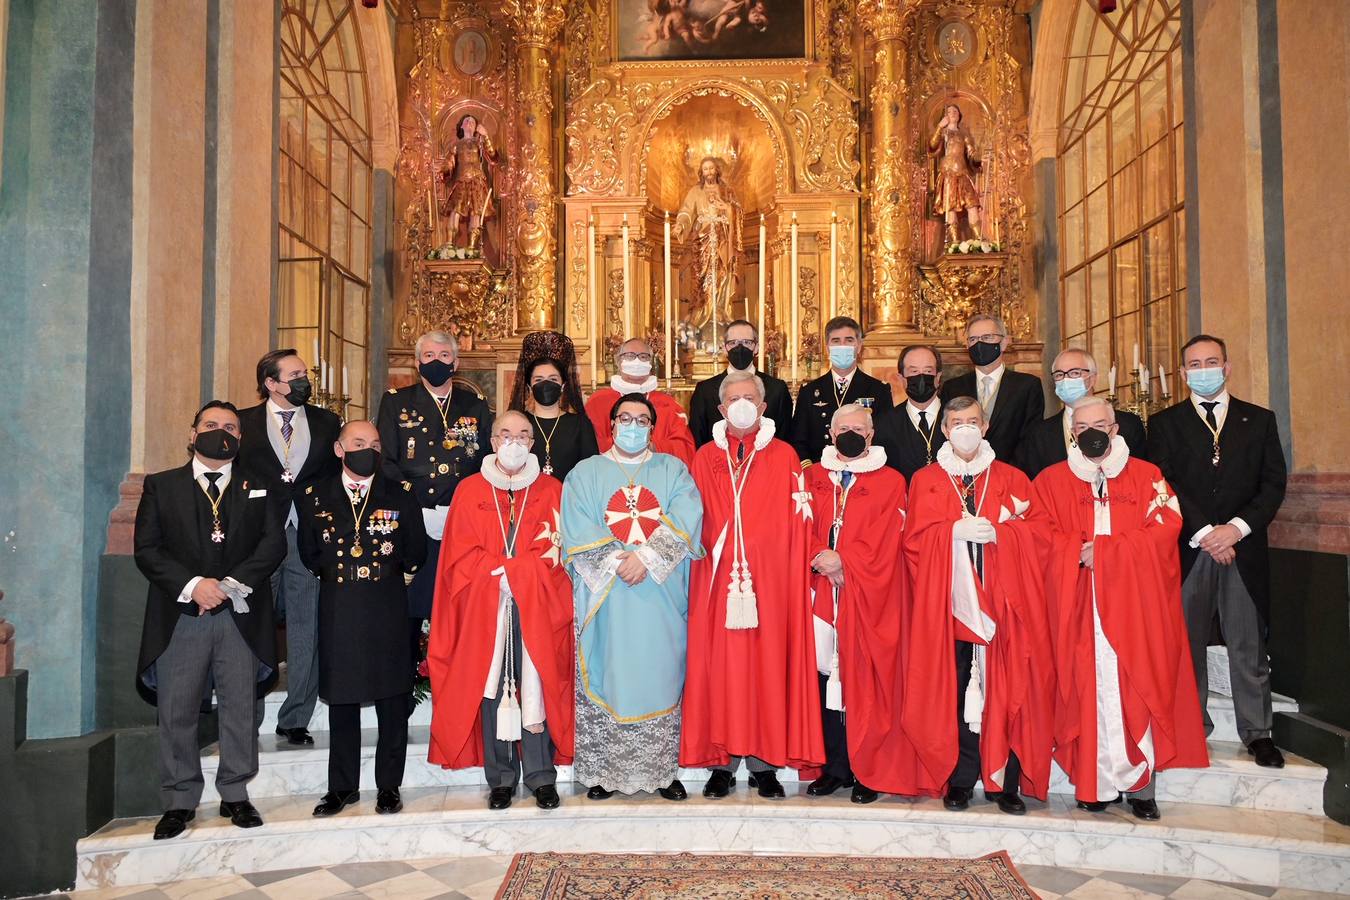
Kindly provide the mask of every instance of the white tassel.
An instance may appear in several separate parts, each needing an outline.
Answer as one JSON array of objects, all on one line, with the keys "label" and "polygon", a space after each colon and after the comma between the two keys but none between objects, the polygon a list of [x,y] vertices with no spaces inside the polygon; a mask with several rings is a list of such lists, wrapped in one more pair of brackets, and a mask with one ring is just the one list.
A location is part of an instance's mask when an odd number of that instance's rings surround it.
[{"label": "white tassel", "polygon": [[838,653],[836,652],[832,656],[831,670],[827,680],[826,689],[826,709],[844,712],[844,707],[839,669],[840,669]]},{"label": "white tassel", "polygon": [[976,645],[972,652],[971,674],[964,697],[963,718],[969,729],[972,733],[979,734],[981,730],[984,696],[980,660],[983,655],[983,645]]},{"label": "white tassel", "polygon": [[521,740],[522,722],[522,713],[516,694],[514,679],[508,679],[503,687],[503,695],[499,703],[496,720],[496,739],[501,741],[512,742]]},{"label": "white tassel", "polygon": [[730,581],[729,580],[726,626],[728,630],[744,630],[758,628],[758,623],[756,597],[750,577],[748,566],[743,563],[739,565],[733,563]]}]

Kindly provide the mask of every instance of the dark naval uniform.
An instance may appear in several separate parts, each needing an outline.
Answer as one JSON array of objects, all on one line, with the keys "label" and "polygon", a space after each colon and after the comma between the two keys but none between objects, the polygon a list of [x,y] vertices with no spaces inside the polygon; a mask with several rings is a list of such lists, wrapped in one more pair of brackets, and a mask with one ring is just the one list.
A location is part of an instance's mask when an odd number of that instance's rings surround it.
[{"label": "dark naval uniform", "polygon": [[[462,382],[451,382],[453,389],[443,407],[420,380],[411,386],[391,390],[382,398],[376,422],[382,444],[387,477],[408,481],[419,507],[430,510],[440,507],[442,523],[454,491],[461,480],[479,471],[484,454],[491,453],[490,438],[493,414],[480,391]],[[440,539],[428,537],[427,561],[408,589],[408,615],[412,620],[411,646],[419,645],[423,621],[431,617]]]},{"label": "dark naval uniform", "polygon": [[787,434],[779,433],[790,441],[802,461],[819,462],[823,448],[832,444],[829,434],[830,421],[835,411],[843,405],[857,403],[870,409],[874,419],[893,407],[891,389],[887,384],[856,368],[841,398],[837,385],[836,376],[832,369],[821,376],[802,385],[798,393],[790,429]]},{"label": "dark naval uniform", "polygon": [[375,703],[379,726],[375,773],[379,790],[397,789],[401,786],[407,743],[407,719],[412,682],[412,664],[408,639],[405,576],[418,572],[426,560],[427,544],[421,511],[408,482],[392,481],[377,471],[361,499],[353,500],[348,490],[349,476],[330,477],[306,488],[300,504],[299,551],[304,565],[320,579],[318,630],[319,695],[329,705],[330,731],[329,790],[344,793],[358,790],[360,762],[360,706],[365,703]]}]

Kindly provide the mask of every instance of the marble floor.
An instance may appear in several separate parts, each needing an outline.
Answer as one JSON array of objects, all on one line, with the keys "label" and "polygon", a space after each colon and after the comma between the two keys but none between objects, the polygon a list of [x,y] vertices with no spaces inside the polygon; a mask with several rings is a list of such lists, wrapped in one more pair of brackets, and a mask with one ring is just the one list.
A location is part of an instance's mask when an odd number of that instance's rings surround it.
[{"label": "marble floor", "polygon": [[[80,891],[64,895],[83,900],[110,900],[115,897],[142,900],[215,900],[219,898],[247,898],[251,900],[307,900],[331,897],[370,898],[446,898],[450,900],[492,900],[509,866],[509,855],[469,858],[374,862],[271,871],[178,882],[156,886],[131,886],[113,889]],[[1028,865],[1017,867],[1032,889],[1043,899],[1078,898],[1137,900],[1172,897],[1181,900],[1256,900],[1322,900],[1340,895],[1284,888],[1280,889],[1176,877]]]}]

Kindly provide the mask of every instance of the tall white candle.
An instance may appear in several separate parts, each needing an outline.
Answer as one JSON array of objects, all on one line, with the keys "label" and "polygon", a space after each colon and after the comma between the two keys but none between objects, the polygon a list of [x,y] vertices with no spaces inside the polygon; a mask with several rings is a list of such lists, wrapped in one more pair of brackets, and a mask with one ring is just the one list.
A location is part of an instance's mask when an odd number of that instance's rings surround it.
[{"label": "tall white candle", "polygon": [[1114,397],[1116,394],[1117,370],[1116,366],[1113,364],[1110,368],[1108,373],[1109,379],[1109,386],[1108,391],[1109,395]]},{"label": "tall white candle", "polygon": [[596,234],[594,217],[589,215],[587,233],[587,260],[588,294],[587,301],[590,347],[591,379],[592,392],[596,389],[598,377],[599,335],[598,323],[600,312],[596,294]]},{"label": "tall white candle", "polygon": [[838,226],[837,213],[832,213],[830,232],[830,318],[834,318],[838,313],[838,291],[837,256]]},{"label": "tall white candle", "polygon": [[1159,388],[1161,396],[1165,398],[1169,396],[1169,393],[1166,378],[1166,372],[1162,364],[1158,364],[1158,378]]},{"label": "tall white candle", "polygon": [[1140,367],[1140,359],[1138,342],[1133,344],[1133,355],[1132,368],[1137,372]]},{"label": "tall white candle", "polygon": [[[624,312],[624,322],[627,323],[635,321],[632,317],[630,290],[630,252],[628,214],[624,213],[622,227],[622,293]],[[629,327],[622,338],[626,339],[634,336]]]},{"label": "tall white candle", "polygon": [[667,389],[671,389],[674,364],[673,314],[671,287],[672,283],[671,252],[671,227],[669,211],[665,211],[664,216],[664,315],[666,344],[666,373]]},{"label": "tall white candle", "polygon": [[798,290],[799,286],[798,263],[798,227],[797,216],[794,211],[792,218],[791,229],[790,264],[791,302],[791,375],[793,385],[798,384],[798,366],[800,341],[799,326],[799,313]]},{"label": "tall white candle", "polygon": [[758,368],[761,373],[764,369],[765,337],[766,273],[767,260],[766,251],[766,228],[762,211],[759,227],[758,318],[757,325],[758,357]]},{"label": "tall white candle", "polygon": [[1139,368],[1139,387],[1140,391],[1147,393],[1149,389],[1149,371],[1147,367],[1141,364]]}]

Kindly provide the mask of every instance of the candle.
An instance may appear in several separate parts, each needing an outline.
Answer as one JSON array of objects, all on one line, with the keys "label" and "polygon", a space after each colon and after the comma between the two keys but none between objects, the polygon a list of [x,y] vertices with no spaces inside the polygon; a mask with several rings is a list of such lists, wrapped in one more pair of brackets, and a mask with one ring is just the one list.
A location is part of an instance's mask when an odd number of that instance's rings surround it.
[{"label": "candle", "polygon": [[791,299],[791,378],[794,385],[798,384],[798,366],[800,337],[799,333],[798,272],[798,227],[797,216],[794,211],[791,223],[790,265]]},{"label": "candle", "polygon": [[674,363],[673,318],[671,288],[672,275],[671,264],[671,228],[669,211],[665,211],[664,216],[664,246],[665,250],[664,267],[664,294],[665,316],[666,356],[666,377],[668,391],[671,387]]},{"label": "candle", "polygon": [[1108,375],[1109,377],[1109,387],[1108,392],[1110,396],[1114,397],[1116,394],[1117,369],[1114,364],[1110,367]]},{"label": "candle", "polygon": [[1142,364],[1139,368],[1139,388],[1142,393],[1147,394],[1149,390],[1149,371],[1147,367]]},{"label": "candle", "polygon": [[838,306],[837,250],[837,236],[838,230],[837,213],[832,213],[830,232],[830,318],[834,318],[837,314]]},{"label": "candle", "polygon": [[429,243],[429,249],[434,249],[436,245],[435,238],[435,229],[434,206],[432,198],[432,190],[428,187],[427,194],[427,224]]},{"label": "candle", "polygon": [[1166,372],[1162,364],[1159,364],[1158,369],[1158,382],[1162,397],[1167,398],[1169,395],[1166,378]]},{"label": "candle", "polygon": [[757,332],[758,354],[758,369],[762,372],[764,368],[765,338],[766,268],[767,263],[766,250],[766,228],[762,212],[759,226],[758,317]]},{"label": "candle", "polygon": [[[625,212],[622,223],[622,296],[624,312],[624,319],[625,325],[630,321],[631,313],[629,272],[630,260],[629,229],[628,216]],[[626,330],[625,338],[633,336],[630,330]]]},{"label": "candle", "polygon": [[1133,359],[1132,368],[1137,371],[1140,369],[1140,359],[1138,343],[1137,342],[1133,344]]},{"label": "candle", "polygon": [[596,295],[595,222],[593,216],[589,216],[587,232],[587,259],[588,293],[587,300],[590,347],[591,379],[592,391],[596,389],[598,378],[599,337],[597,323],[599,311]]}]

